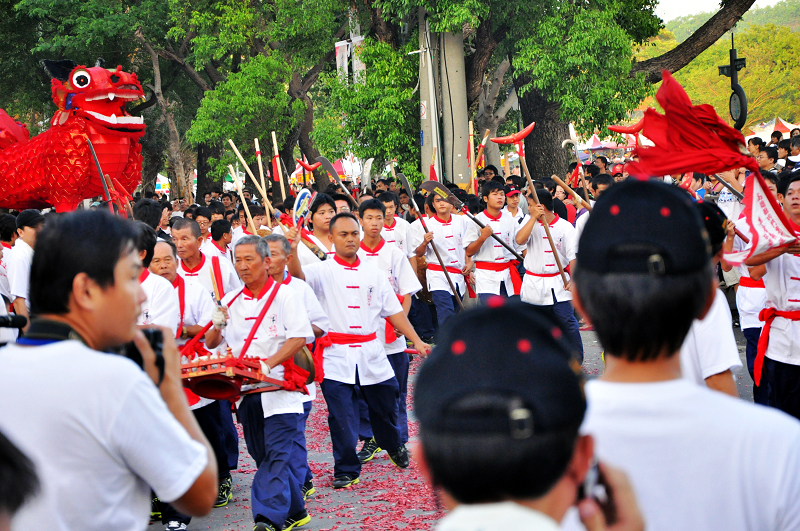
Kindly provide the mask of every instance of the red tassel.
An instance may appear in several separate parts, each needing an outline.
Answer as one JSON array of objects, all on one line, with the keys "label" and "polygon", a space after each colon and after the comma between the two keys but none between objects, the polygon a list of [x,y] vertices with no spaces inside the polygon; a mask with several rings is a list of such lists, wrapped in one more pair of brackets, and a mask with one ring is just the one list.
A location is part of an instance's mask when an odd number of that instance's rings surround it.
[{"label": "red tassel", "polygon": [[279,182],[279,177],[278,166],[279,162],[278,159],[278,155],[275,155],[272,160],[272,174],[274,182]]}]

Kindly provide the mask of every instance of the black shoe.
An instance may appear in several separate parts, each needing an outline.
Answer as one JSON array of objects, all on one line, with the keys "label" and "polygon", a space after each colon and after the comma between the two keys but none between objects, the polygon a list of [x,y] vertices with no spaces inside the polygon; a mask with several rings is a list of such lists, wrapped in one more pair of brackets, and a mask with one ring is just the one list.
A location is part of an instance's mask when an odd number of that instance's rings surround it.
[{"label": "black shoe", "polygon": [[374,437],[370,439],[365,441],[361,449],[357,454],[358,458],[362,465],[376,457],[374,456],[382,450],[377,444]]},{"label": "black shoe", "polygon": [[226,506],[232,499],[232,478],[230,475],[220,481],[218,493],[218,497],[213,506],[213,507],[217,508]]},{"label": "black shoe", "polygon": [[157,497],[154,496],[151,500],[151,506],[150,521],[155,522],[160,521],[162,518],[160,503]]},{"label": "black shoe", "polygon": [[307,498],[315,493],[315,488],[312,481],[310,480],[309,480],[301,487],[301,491],[303,495],[304,501],[308,499]]},{"label": "black shoe", "polygon": [[425,337],[421,337],[421,339],[424,343],[431,344],[431,346],[434,342],[434,337],[432,336],[427,336]]},{"label": "black shoe", "polygon": [[283,530],[288,531],[294,528],[303,526],[310,523],[311,519],[309,515],[306,510],[300,512],[287,518],[284,524]]},{"label": "black shoe", "polygon": [[341,475],[334,477],[332,485],[334,489],[339,489],[348,488],[360,482],[359,478],[349,475]]},{"label": "black shoe", "polygon": [[256,522],[253,527],[253,531],[281,531],[280,527],[276,526],[269,522]]},{"label": "black shoe", "polygon": [[401,468],[407,468],[409,465],[409,455],[405,445],[404,445],[393,451],[389,451],[388,454],[392,463]]}]

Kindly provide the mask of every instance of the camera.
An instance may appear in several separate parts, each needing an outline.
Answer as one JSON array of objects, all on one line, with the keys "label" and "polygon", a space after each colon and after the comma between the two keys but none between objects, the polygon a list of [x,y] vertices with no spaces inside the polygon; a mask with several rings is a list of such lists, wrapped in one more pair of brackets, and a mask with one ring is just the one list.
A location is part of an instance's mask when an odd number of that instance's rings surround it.
[{"label": "camera", "polygon": [[[141,330],[155,354],[155,364],[159,374],[157,386],[162,383],[164,376],[164,369],[165,363],[163,355],[163,345],[164,339],[161,330],[157,329],[148,328]],[[120,354],[134,361],[140,368],[144,369],[144,361],[142,355],[134,342],[129,342],[121,347]]]}]

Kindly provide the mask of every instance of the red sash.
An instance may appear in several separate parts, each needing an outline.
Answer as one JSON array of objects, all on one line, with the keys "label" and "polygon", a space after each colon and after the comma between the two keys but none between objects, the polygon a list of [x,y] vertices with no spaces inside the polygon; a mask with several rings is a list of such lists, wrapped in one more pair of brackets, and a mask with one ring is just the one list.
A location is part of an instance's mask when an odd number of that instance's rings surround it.
[{"label": "red sash", "polygon": [[221,270],[219,258],[217,255],[212,258],[212,267],[214,275],[214,281],[217,286],[218,291],[220,299],[221,300],[225,295],[223,286]]},{"label": "red sash", "polygon": [[757,281],[751,278],[752,277],[741,276],[739,281],[739,285],[743,287],[754,288],[765,288],[765,285],[763,279],[760,279]]},{"label": "red sash", "polygon": [[756,386],[760,385],[763,362],[769,342],[769,335],[772,322],[775,317],[781,317],[795,321],[800,321],[800,311],[780,311],[774,308],[767,307],[761,310],[759,314],[759,318],[764,324],[759,339],[757,349],[757,355],[754,365],[754,381]]},{"label": "red sash", "polygon": [[526,275],[528,275],[536,277],[546,278],[558,276],[560,275],[560,272],[559,272],[544,274],[533,273],[529,271],[526,271]]},{"label": "red sash", "polygon": [[[388,319],[385,319],[385,343],[389,344],[395,341],[397,337],[394,332],[394,327]],[[401,305],[405,297],[402,295],[396,295]]]},{"label": "red sash", "polygon": [[[446,268],[448,272],[453,274],[460,275],[464,277],[470,298],[476,298],[477,296],[474,290],[468,281],[467,277],[468,275],[463,274],[461,270],[457,268],[451,266],[447,266]],[[428,270],[435,271],[443,271],[442,267],[438,264],[430,263],[428,265]]]},{"label": "red sash", "polygon": [[317,339],[314,355],[322,359],[325,349],[335,344],[339,344],[346,345],[364,343],[377,339],[377,335],[374,331],[372,334],[364,335],[339,333],[333,332],[329,332],[326,335]]},{"label": "red sash", "polygon": [[476,268],[481,270],[500,271],[509,270],[512,284],[514,289],[514,295],[521,295],[522,279],[517,268],[519,264],[519,260],[510,260],[512,261],[502,263],[479,261],[475,261]]}]

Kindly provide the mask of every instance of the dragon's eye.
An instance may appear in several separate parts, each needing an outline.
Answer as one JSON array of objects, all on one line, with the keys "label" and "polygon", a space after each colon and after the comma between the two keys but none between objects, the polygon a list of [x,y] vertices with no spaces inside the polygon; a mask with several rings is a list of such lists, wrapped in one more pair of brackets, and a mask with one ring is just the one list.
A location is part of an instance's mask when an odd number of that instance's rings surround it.
[{"label": "dragon's eye", "polygon": [[73,74],[72,79],[72,84],[77,88],[85,88],[91,83],[91,78],[88,72],[84,70],[79,70]]}]

